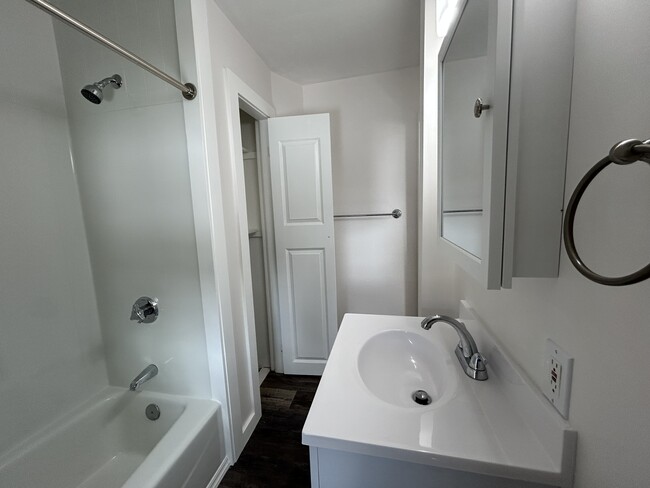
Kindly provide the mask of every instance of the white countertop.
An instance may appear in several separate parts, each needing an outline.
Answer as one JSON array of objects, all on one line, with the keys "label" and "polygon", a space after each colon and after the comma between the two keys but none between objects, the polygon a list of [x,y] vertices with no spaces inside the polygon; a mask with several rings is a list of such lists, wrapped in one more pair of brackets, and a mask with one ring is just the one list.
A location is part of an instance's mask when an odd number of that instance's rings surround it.
[{"label": "white countertop", "polygon": [[[482,352],[488,359],[488,381],[474,381],[463,373],[454,352],[459,337],[452,328],[442,324],[426,332],[419,326],[422,318],[348,314],[344,318],[302,433],[303,443],[310,446],[340,450],[484,474],[562,486],[572,486],[576,434],[567,424],[527,381],[514,364],[507,360],[490,334],[476,321],[464,320]],[[359,351],[368,338],[386,330],[403,330],[422,335],[439,345],[435,350],[446,351],[444,374],[454,375],[449,381],[447,392],[440,401],[427,406],[400,407],[381,400],[370,392],[360,377],[357,364]]]}]

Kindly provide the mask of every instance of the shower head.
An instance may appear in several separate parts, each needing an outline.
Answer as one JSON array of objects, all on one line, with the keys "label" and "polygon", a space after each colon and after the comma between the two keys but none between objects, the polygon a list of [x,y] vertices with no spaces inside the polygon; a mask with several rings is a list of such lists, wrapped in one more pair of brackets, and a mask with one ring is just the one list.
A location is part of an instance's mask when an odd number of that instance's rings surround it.
[{"label": "shower head", "polygon": [[103,89],[109,85],[116,89],[120,88],[123,84],[121,76],[116,74],[98,82],[84,86],[81,93],[86,99],[95,104],[100,104],[103,99]]}]

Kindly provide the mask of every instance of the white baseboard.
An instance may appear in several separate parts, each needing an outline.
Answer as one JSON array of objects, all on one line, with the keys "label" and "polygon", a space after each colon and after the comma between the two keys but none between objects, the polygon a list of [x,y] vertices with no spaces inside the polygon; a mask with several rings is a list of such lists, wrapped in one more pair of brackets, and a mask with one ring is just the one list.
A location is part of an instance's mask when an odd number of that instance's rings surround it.
[{"label": "white baseboard", "polygon": [[259,370],[259,384],[261,385],[265,378],[266,378],[270,371],[270,369],[266,367],[264,367]]},{"label": "white baseboard", "polygon": [[230,461],[228,457],[224,458],[224,459],[212,478],[206,487],[207,488],[217,488],[219,484],[222,480],[228,470],[230,466]]}]

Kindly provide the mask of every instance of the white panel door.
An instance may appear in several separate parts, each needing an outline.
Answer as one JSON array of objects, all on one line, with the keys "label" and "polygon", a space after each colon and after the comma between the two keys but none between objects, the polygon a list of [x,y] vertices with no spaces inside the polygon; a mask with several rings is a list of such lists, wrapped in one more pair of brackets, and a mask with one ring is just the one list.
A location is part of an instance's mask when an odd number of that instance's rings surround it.
[{"label": "white panel door", "polygon": [[283,365],[285,374],[321,375],[337,332],[336,286],[329,113],[303,116],[272,118],[268,122],[271,181],[279,302],[281,324]]}]

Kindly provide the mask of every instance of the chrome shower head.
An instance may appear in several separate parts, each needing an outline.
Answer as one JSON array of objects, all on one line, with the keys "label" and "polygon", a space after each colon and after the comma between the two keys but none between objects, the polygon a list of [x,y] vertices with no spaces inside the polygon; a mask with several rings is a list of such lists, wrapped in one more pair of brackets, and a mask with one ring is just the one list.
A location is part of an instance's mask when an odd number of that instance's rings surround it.
[{"label": "chrome shower head", "polygon": [[121,76],[116,74],[111,77],[106,78],[100,81],[83,87],[81,93],[86,99],[95,104],[100,104],[103,99],[103,89],[109,85],[118,90],[123,84]]}]

